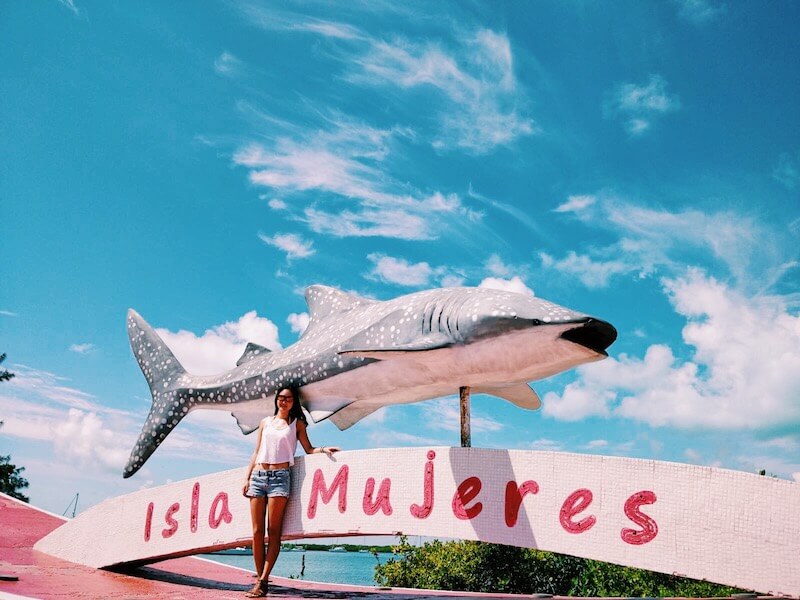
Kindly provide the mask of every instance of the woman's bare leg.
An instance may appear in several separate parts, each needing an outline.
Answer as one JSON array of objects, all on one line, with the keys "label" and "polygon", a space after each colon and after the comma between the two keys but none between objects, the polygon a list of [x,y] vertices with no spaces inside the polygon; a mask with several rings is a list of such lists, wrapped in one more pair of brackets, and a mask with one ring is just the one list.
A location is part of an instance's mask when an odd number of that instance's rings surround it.
[{"label": "woman's bare leg", "polygon": [[253,541],[252,548],[256,573],[257,575],[264,570],[265,562],[264,542],[265,538],[265,521],[267,502],[267,497],[256,497],[250,499],[250,507],[253,535]]},{"label": "woman's bare leg", "polygon": [[288,501],[287,497],[276,496],[268,498],[267,507],[268,518],[267,541],[267,547],[266,558],[261,576],[261,581],[267,581],[280,551],[282,530],[285,511]]}]

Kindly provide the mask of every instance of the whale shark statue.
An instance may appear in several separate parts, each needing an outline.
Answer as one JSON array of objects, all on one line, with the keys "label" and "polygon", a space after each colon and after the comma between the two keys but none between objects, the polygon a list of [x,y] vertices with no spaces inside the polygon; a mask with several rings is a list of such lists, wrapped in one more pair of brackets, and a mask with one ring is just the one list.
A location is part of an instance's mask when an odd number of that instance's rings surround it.
[{"label": "whale shark statue", "polygon": [[230,411],[245,434],[257,429],[261,418],[274,412],[274,396],[284,385],[300,386],[302,404],[315,422],[329,418],[342,430],[385,405],[422,401],[454,393],[462,386],[470,386],[474,392],[494,395],[527,409],[538,409],[541,401],[527,383],[547,377],[578,365],[605,358],[608,346],[616,339],[617,331],[609,323],[532,296],[484,288],[440,288],[413,293],[387,301],[367,299],[326,286],[314,285],[304,291],[310,314],[309,326],[295,344],[276,352],[250,342],[234,368],[217,376],[195,376],[187,373],[155,331],[133,309],[128,311],[127,326],[132,349],[153,394],[153,405],[124,470],[124,478],[132,476],[187,413],[198,408]]}]

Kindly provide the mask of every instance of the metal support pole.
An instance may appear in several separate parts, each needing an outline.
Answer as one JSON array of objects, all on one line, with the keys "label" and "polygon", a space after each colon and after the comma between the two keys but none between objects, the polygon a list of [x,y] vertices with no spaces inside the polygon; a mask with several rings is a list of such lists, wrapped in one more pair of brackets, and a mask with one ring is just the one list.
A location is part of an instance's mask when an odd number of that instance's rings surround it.
[{"label": "metal support pole", "polygon": [[461,427],[461,447],[471,447],[470,407],[470,386],[464,386],[459,388]]}]

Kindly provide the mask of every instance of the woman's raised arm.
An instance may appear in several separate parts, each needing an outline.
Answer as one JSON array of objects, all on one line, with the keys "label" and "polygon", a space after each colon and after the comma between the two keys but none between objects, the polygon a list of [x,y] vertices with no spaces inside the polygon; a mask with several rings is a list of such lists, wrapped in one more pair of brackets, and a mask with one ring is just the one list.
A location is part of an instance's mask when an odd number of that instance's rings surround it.
[{"label": "woman's raised arm", "polygon": [[307,454],[324,453],[328,455],[340,451],[340,447],[314,447],[310,442],[307,432],[307,427],[306,423],[299,419],[297,421],[297,434],[298,440]]}]

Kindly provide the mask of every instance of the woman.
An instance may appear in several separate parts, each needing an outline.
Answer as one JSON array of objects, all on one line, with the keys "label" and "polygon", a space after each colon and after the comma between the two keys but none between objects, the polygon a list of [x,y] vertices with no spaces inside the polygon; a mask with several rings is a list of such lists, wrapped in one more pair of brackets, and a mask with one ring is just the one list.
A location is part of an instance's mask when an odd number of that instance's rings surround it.
[{"label": "woman", "polygon": [[[280,550],[283,519],[290,492],[290,468],[293,464],[298,439],[307,454],[320,453],[331,454],[340,450],[336,447],[318,448],[311,445],[307,433],[307,422],[300,405],[297,387],[287,387],[278,391],[275,397],[275,416],[264,418],[260,424],[255,449],[250,461],[246,480],[243,487],[243,494],[250,499],[251,516],[253,529],[253,553],[258,579],[254,587],[246,593],[246,597],[263,597],[267,595],[269,576]],[[265,516],[268,524],[266,557],[264,552]]]}]

